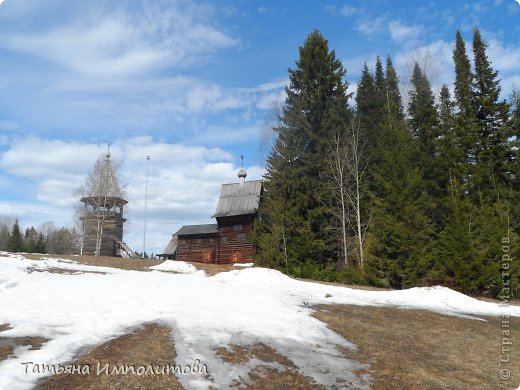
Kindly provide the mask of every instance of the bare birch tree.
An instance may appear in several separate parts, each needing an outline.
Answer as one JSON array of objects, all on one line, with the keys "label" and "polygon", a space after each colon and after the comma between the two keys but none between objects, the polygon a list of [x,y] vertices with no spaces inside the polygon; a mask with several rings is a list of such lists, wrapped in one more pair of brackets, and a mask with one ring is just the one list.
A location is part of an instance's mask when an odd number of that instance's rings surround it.
[{"label": "bare birch tree", "polygon": [[330,174],[331,199],[332,203],[329,208],[338,225],[337,231],[339,231],[339,235],[341,246],[340,250],[342,263],[345,267],[349,265],[348,246],[348,241],[349,211],[349,202],[347,194],[350,180],[350,172],[348,168],[349,152],[346,141],[345,132],[340,129],[334,135],[331,144],[331,148],[326,160]]},{"label": "bare birch tree", "polygon": [[365,144],[361,136],[359,124],[354,119],[346,129],[339,129],[332,138],[329,154],[326,160],[330,174],[331,203],[329,209],[335,220],[341,244],[341,256],[343,266],[355,263],[349,259],[349,240],[352,232],[357,245],[357,264],[362,269],[364,262],[364,253],[365,237],[369,224],[368,208],[365,203],[368,198],[368,189],[365,182],[365,176],[368,164],[365,151]]},{"label": "bare birch tree", "polygon": [[368,197],[368,189],[366,184],[365,177],[368,165],[368,160],[365,150],[366,145],[362,137],[358,120],[354,119],[350,125],[350,131],[347,137],[347,146],[350,158],[347,161],[347,167],[349,175],[353,182],[353,186],[347,192],[347,196],[354,213],[355,225],[355,233],[358,243],[358,257],[359,267],[363,269],[364,263],[364,251],[365,237],[369,224],[370,217],[365,213],[369,213],[369,209],[364,203]]}]

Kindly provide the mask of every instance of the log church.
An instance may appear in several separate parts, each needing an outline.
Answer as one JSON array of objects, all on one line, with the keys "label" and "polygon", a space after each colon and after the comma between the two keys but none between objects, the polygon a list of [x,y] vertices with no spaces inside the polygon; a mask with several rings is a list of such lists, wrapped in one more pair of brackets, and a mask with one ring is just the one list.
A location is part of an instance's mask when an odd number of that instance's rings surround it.
[{"label": "log church", "polygon": [[175,233],[164,252],[160,257],[185,261],[221,264],[232,263],[248,263],[253,261],[253,245],[251,239],[254,221],[257,215],[262,189],[262,180],[246,181],[247,173],[242,167],[238,173],[239,183],[222,184],[221,192],[216,211],[212,218],[217,219],[215,224],[191,225],[184,226]]}]

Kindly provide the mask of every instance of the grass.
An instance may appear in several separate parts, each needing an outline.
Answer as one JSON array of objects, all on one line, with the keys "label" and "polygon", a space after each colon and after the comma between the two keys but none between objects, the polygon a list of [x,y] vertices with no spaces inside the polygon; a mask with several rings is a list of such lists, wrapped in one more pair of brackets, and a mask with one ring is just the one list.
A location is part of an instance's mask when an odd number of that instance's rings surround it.
[{"label": "grass", "polygon": [[[25,257],[32,260],[38,260],[56,258],[71,260],[83,264],[96,266],[118,268],[127,270],[150,271],[149,267],[161,264],[164,260],[131,258],[124,258],[100,256],[99,257],[91,256],[59,255],[39,254],[22,254]],[[210,277],[221,272],[226,272],[232,270],[239,270],[231,264],[224,264],[220,265],[216,264],[196,263],[189,263],[194,265],[199,270],[204,270]]]},{"label": "grass", "polygon": [[[518,336],[513,342],[510,357],[512,363],[508,366],[511,372],[511,380],[501,381],[498,375],[498,363],[501,345],[501,318],[490,317],[483,321],[459,318],[424,311],[377,307],[366,307],[335,305],[323,305],[318,307],[315,317],[324,322],[334,331],[357,345],[359,349],[357,353],[350,352],[348,357],[370,365],[369,373],[373,380],[373,389],[516,389],[520,381],[520,345],[515,346],[520,340]],[[520,318],[510,318],[511,332],[517,335],[520,328]]]},{"label": "grass", "polygon": [[97,375],[97,364],[101,361],[101,366],[109,362],[112,366],[122,364],[138,366],[143,365],[162,365],[173,364],[176,355],[170,328],[156,324],[147,324],[133,333],[118,337],[93,349],[85,355],[75,360],[73,364],[89,365],[91,369],[91,375],[67,374],[55,375],[44,381],[37,386],[37,390],[74,389],[178,389],[183,388],[175,375],[171,374],[136,375],[132,374],[122,375]]},{"label": "grass", "polygon": [[7,359],[14,354],[15,348],[25,346],[32,350],[40,348],[47,340],[41,337],[8,337],[2,336],[1,332],[11,329],[10,328],[9,324],[0,324],[0,361]]},{"label": "grass", "polygon": [[27,254],[22,255],[30,260],[39,260],[52,258],[67,259],[83,264],[96,266],[118,268],[128,270],[147,271],[148,267],[160,264],[161,260],[130,258],[109,257],[101,256],[98,257],[92,256],[57,255]]},{"label": "grass", "polygon": [[[500,351],[501,323],[499,318],[487,318],[483,321],[447,316],[430,312],[392,308],[347,306],[341,305],[323,305],[316,307],[315,317],[324,322],[333,330],[358,346],[358,351],[343,349],[346,358],[361,361],[370,367],[355,374],[369,374],[372,380],[372,389],[515,389],[520,382],[519,365],[514,363],[520,361],[520,348],[515,347],[515,339],[510,355],[511,380],[501,381],[498,376],[497,365]],[[292,361],[267,344],[255,343],[248,345],[231,344],[225,348],[217,348],[216,353],[219,358],[232,365],[242,365],[254,358],[267,363],[276,361],[282,368],[276,369],[260,363],[257,367],[250,371],[248,380],[234,382],[235,388],[262,389],[323,389],[313,379],[300,374]],[[175,349],[170,336],[171,329],[154,324],[150,324],[129,335],[119,337],[95,348],[85,356],[78,359],[74,363],[94,364],[98,361],[116,364],[161,364],[174,361]],[[53,377],[42,383],[37,389],[48,390],[57,388],[78,389],[82,388],[95,389],[130,388],[137,389],[182,388],[174,376],[141,377],[132,375],[120,376],[99,376],[63,375]],[[518,332],[520,319],[511,319],[512,332]],[[210,375],[213,367],[208,367]]]},{"label": "grass", "polygon": [[[267,363],[276,362],[284,368],[282,369],[275,369],[261,363],[249,372],[249,380],[247,384],[247,389],[325,389],[325,387],[317,385],[312,378],[300,374],[296,365],[289,359],[285,356],[281,354],[270,346],[263,343],[255,343],[250,345],[243,345],[231,344],[226,348],[221,347],[216,350],[217,355],[224,361],[233,365],[244,365],[250,360],[254,358]],[[244,383],[237,382],[236,386],[244,386]]]}]

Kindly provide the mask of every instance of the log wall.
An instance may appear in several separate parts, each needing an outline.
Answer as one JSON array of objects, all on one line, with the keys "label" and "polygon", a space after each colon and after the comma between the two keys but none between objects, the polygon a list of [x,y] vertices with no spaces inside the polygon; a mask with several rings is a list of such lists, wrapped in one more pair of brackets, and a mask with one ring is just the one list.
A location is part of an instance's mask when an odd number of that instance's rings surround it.
[{"label": "log wall", "polygon": [[[122,242],[123,234],[123,220],[120,218],[106,218],[104,222],[103,231],[103,238],[101,243],[100,254],[102,256],[117,256],[116,243],[118,241]],[[83,243],[83,255],[95,255],[97,235],[98,223],[96,218],[84,218],[85,229]]]},{"label": "log wall", "polygon": [[238,263],[246,263],[253,262],[253,245],[251,241],[251,236],[253,228],[253,215],[240,215],[242,216],[223,217],[217,218],[219,234],[219,242],[217,252],[217,264]]},{"label": "log wall", "polygon": [[176,259],[178,260],[192,262],[211,263],[215,263],[218,238],[217,234],[200,234],[202,235],[179,236],[178,241],[177,254]]}]

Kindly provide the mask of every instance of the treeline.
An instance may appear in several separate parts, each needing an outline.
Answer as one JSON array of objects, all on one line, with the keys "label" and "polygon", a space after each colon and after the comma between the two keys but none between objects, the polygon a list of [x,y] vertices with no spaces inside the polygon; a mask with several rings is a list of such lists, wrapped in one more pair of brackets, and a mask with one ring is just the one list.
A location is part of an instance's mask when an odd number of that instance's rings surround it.
[{"label": "treeline", "polygon": [[257,262],[297,276],[398,288],[441,284],[470,294],[496,296],[518,296],[519,277],[520,187],[519,173],[520,95],[515,90],[507,101],[501,99],[500,80],[489,59],[479,31],[475,30],[473,36],[473,65],[470,61],[462,35],[457,31],[453,54],[455,77],[452,97],[449,86],[444,85],[436,97],[423,68],[415,61],[405,108],[397,74],[389,56],[384,63],[377,57],[374,70],[364,66],[354,100],[345,81],[345,69],[319,31],[312,32],[300,50],[295,69],[289,69],[290,85],[286,88],[287,98],[274,131],[276,135],[267,163],[265,189],[254,234]]},{"label": "treeline", "polygon": [[38,253],[65,254],[74,254],[78,253],[78,249],[79,236],[74,228],[61,227],[57,227],[51,222],[47,222],[36,228],[32,226],[23,231],[17,219],[12,222],[12,218],[2,217],[0,220],[0,251]]}]

